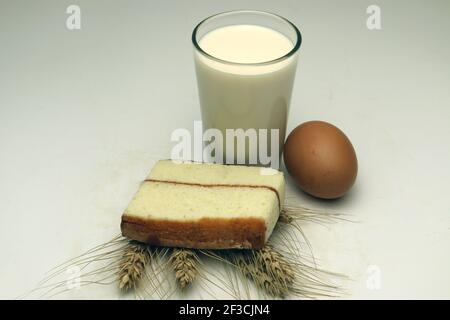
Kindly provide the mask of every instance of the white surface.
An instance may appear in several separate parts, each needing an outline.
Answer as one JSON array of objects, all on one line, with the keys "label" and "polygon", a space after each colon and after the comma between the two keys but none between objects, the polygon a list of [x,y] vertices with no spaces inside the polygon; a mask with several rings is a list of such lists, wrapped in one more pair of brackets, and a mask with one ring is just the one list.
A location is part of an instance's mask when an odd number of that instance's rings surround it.
[{"label": "white surface", "polygon": [[[448,198],[450,183],[450,84],[449,71],[450,45],[448,38],[450,26],[448,1],[376,1],[382,11],[382,30],[370,31],[365,27],[369,1],[317,1],[76,1],[82,8],[82,30],[69,32],[65,26],[65,10],[72,1],[12,1],[0,0],[0,249],[2,253],[0,298],[13,298],[31,288],[48,269],[119,233],[120,214],[155,161],[170,156],[170,134],[176,127],[192,128],[194,120],[200,119],[190,37],[195,24],[208,15],[225,10],[245,8],[273,11],[291,19],[302,32],[303,38],[288,127],[313,119],[321,119],[337,125],[347,133],[357,150],[360,168],[356,185],[349,195],[338,201],[326,202],[315,200],[291,188],[291,197],[306,206],[333,209],[352,214],[359,223],[336,224],[327,229],[312,225],[305,226],[316,255],[327,269],[348,273],[355,280],[349,284],[349,298],[450,298],[450,202]],[[372,291],[366,286],[368,265],[377,265],[381,272],[381,289]],[[72,297],[116,298],[117,291],[73,291]]]}]

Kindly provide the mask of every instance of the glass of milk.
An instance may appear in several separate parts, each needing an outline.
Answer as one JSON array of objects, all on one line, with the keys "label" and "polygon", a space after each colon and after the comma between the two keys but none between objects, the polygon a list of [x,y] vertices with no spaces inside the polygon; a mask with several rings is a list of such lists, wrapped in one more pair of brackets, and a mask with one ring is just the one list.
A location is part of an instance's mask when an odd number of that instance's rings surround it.
[{"label": "glass of milk", "polygon": [[[193,31],[192,38],[195,50],[195,63],[204,132],[208,129],[218,129],[223,138],[222,150],[215,150],[223,155],[223,162],[270,165],[262,156],[263,148],[261,143],[265,143],[268,153],[279,160],[284,141],[292,89],[295,76],[299,49],[301,42],[301,34],[294,24],[282,17],[266,12],[245,10],[221,13],[210,17],[199,23]],[[244,141],[244,153],[240,152],[239,143]]]}]

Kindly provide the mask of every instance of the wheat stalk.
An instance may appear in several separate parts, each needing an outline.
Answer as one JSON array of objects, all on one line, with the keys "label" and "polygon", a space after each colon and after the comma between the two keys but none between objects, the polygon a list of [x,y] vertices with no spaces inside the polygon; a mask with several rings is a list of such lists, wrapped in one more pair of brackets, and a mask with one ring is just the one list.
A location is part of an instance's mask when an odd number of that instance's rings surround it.
[{"label": "wheat stalk", "polygon": [[294,282],[295,276],[294,270],[291,264],[286,261],[282,255],[278,252],[270,245],[265,245],[261,250],[257,251],[257,256],[261,262],[260,264],[265,270],[269,274],[273,277],[286,288]]},{"label": "wheat stalk", "polygon": [[293,221],[293,217],[289,215],[289,214],[285,209],[281,210],[279,215],[278,222],[289,224],[290,223]]},{"label": "wheat stalk", "polygon": [[295,279],[294,267],[278,252],[271,245],[266,245],[260,250],[251,250],[240,252],[234,251],[230,252],[230,256],[236,266],[243,275],[251,280],[260,288],[270,295],[280,297],[284,297],[288,294]]},{"label": "wheat stalk", "polygon": [[243,254],[235,253],[231,255],[231,256],[239,270],[243,275],[254,282],[256,286],[264,290],[268,294],[273,296],[284,297],[288,292],[287,288],[277,279],[273,277],[263,269],[261,268],[251,251],[248,253],[241,253]]},{"label": "wheat stalk", "polygon": [[174,272],[175,272],[175,278],[178,285],[181,289],[184,289],[193,282],[198,274],[198,258],[196,254],[193,250],[185,249],[174,249],[169,259]]},{"label": "wheat stalk", "polygon": [[139,243],[135,241],[130,241],[124,251],[119,268],[119,289],[126,291],[137,286],[138,281],[141,279],[144,274],[145,269],[146,265],[150,262],[150,253],[148,248],[146,245]]},{"label": "wheat stalk", "polygon": [[316,209],[310,209],[305,207],[299,206],[291,206],[285,205],[282,210],[280,210],[279,220],[277,221],[287,224],[292,224],[296,222],[313,222],[318,223],[322,225],[328,223],[343,221],[352,222],[349,216],[345,214],[337,212],[332,212],[324,211]]}]

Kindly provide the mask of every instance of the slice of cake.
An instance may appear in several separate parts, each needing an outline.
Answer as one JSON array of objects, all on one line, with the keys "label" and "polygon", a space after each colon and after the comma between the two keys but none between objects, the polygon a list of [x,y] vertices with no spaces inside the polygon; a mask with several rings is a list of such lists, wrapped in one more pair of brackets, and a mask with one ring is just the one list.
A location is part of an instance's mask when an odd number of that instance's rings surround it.
[{"label": "slice of cake", "polygon": [[121,230],[125,237],[154,245],[209,249],[246,248],[261,249],[270,236],[277,221],[284,199],[284,178],[282,172],[258,167],[181,162],[164,160],[157,163],[134,197],[122,216]]}]

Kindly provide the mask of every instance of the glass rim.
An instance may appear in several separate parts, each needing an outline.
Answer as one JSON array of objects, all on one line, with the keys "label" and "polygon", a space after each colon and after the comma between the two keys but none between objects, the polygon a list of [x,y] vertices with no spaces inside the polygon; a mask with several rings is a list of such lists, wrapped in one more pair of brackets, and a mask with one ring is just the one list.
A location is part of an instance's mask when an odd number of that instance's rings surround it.
[{"label": "glass rim", "polygon": [[[234,10],[222,12],[209,16],[198,23],[194,29],[192,33],[192,42],[196,50],[205,56],[218,62],[231,65],[250,66],[260,66],[267,65],[275,63],[280,62],[294,55],[299,49],[301,45],[302,39],[301,34],[297,27],[293,23],[287,19],[277,14],[265,11],[253,10]],[[250,13],[263,14],[272,16],[282,20],[292,27],[296,34],[297,38],[296,42],[291,50],[285,54],[277,58],[270,60],[261,62],[251,63],[247,63],[235,62],[222,59],[216,57],[208,53],[201,48],[197,40],[197,36],[198,30],[204,23],[211,19],[235,13]]]}]

